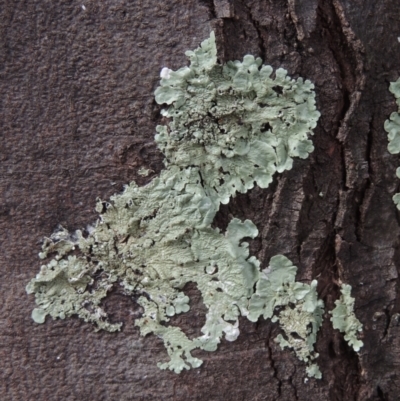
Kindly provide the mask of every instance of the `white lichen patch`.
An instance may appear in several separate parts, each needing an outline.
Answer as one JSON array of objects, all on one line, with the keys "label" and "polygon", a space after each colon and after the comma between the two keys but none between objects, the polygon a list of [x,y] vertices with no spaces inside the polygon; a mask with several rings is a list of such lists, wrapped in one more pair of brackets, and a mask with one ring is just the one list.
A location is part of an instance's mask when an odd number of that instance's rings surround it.
[{"label": "white lichen patch", "polygon": [[[308,284],[294,281],[297,269],[284,255],[272,257],[269,270],[259,271],[260,262],[250,254],[245,238],[254,238],[259,234],[256,226],[249,220],[232,219],[225,233],[211,227],[221,203],[226,203],[238,192],[245,193],[256,184],[263,188],[269,185],[274,174],[292,168],[294,157],[306,158],[314,148],[309,138],[320,115],[315,106],[314,84],[307,80],[289,78],[285,70],[263,65],[261,59],[248,55],[242,62],[236,61],[221,65],[217,63],[214,33],[195,50],[187,53],[191,65],[174,71],[164,67],[161,72],[161,85],[155,93],[157,103],[170,106],[162,111],[169,124],[157,127],[156,142],[165,155],[165,169],[147,185],[140,187],[134,182],[128,184],[122,194],[115,195],[108,201],[98,201],[96,209],[101,217],[85,236],[80,230],[73,234],[62,228],[44,241],[40,258],[53,258],[41,267],[40,273],[27,285],[27,292],[35,294],[38,307],[31,314],[36,323],[44,323],[45,317],[62,318],[74,315],[93,323],[100,329],[116,331],[121,325],[109,323],[101,303],[113,285],[122,285],[127,296],[133,296],[143,309],[143,314],[136,322],[142,335],[155,334],[163,340],[170,359],[158,366],[178,372],[201,365],[202,361],[192,356],[191,351],[197,348],[214,352],[222,338],[233,342],[239,335],[239,316],[246,316],[254,322],[261,316],[278,322],[283,332],[277,339],[281,346],[292,348],[299,359],[305,362],[309,376],[320,377],[320,372],[314,361],[317,356],[314,346],[322,318],[323,304],[318,298],[315,280]],[[180,328],[171,324],[170,317],[190,310],[189,299],[181,290],[189,282],[196,283],[207,310],[206,319],[201,336],[190,340]]]},{"label": "white lichen patch", "polygon": [[342,284],[340,289],[341,295],[340,299],[335,302],[336,307],[330,312],[331,316],[331,320],[334,328],[345,334],[344,338],[357,353],[363,345],[362,341],[358,339],[357,334],[362,331],[362,324],[356,317],[354,313],[354,307],[355,299],[351,295],[351,286],[346,284]]},{"label": "white lichen patch", "polygon": [[[400,89],[400,78],[396,81],[390,83],[389,89],[394,95],[396,99],[396,102],[399,107],[398,112],[393,112],[388,120],[386,120],[384,124],[384,128],[388,134],[388,141],[389,139],[388,149],[391,154],[396,154],[400,153]],[[400,210],[400,193],[398,193],[393,196],[393,200],[399,210]],[[396,172],[397,177],[400,178],[400,168],[398,168]]]}]

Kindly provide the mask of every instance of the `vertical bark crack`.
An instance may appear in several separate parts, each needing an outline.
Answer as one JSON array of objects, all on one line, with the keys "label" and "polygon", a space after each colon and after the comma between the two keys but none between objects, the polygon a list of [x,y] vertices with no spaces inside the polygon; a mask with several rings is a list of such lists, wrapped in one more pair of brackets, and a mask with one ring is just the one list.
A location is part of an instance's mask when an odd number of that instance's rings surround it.
[{"label": "vertical bark crack", "polygon": [[262,29],[260,26],[260,24],[253,16],[251,8],[246,2],[247,1],[243,1],[243,3],[242,3],[245,8],[246,9],[249,20],[253,26],[257,33],[258,39],[258,44],[260,51],[260,55],[264,62],[267,52],[267,51],[265,47],[264,42],[262,31]]},{"label": "vertical bark crack", "polygon": [[303,40],[305,36],[303,28],[299,21],[295,8],[295,0],[288,0],[288,8],[290,17],[295,27],[297,34],[297,38],[300,42],[301,41]]},{"label": "vertical bark crack", "polygon": [[[356,196],[366,190],[368,183],[365,179],[360,182],[357,169],[357,157],[353,153],[349,136],[352,129],[351,124],[355,118],[365,84],[366,78],[364,73],[363,46],[352,30],[347,20],[341,3],[337,0],[330,2],[320,1],[318,7],[319,24],[326,34],[327,38],[327,43],[338,68],[342,93],[342,107],[337,117],[339,122],[338,130],[332,133],[338,142],[341,155],[341,170],[343,175],[342,188],[338,201],[337,211],[334,225],[335,241],[331,242],[334,263],[331,277],[332,283],[329,287],[337,289],[336,278],[344,280],[343,275],[346,266],[343,266],[339,253],[347,239],[356,236],[356,240],[360,238],[361,232],[357,230],[352,216],[358,211],[354,208]],[[358,355],[345,345],[341,352],[337,353],[335,365],[339,363],[339,358],[346,367],[346,372],[341,370],[334,370],[336,396],[345,397],[344,391],[347,386],[347,391],[351,390],[351,395],[347,392],[346,397],[353,396],[355,400],[360,389],[361,377],[360,361]],[[370,139],[366,139],[365,161],[369,164],[368,145]]]}]

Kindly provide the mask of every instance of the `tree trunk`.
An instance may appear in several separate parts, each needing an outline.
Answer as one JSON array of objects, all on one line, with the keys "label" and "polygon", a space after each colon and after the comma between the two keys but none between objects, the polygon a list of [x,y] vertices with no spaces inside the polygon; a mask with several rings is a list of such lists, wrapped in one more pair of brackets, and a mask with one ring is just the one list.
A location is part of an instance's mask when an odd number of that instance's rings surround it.
[{"label": "tree trunk", "polygon": [[[400,76],[400,3],[395,1],[357,0],[170,0],[56,2],[43,0],[1,1],[1,108],[2,122],[0,149],[1,327],[0,336],[1,362],[0,399],[37,401],[164,400],[359,400],[398,400],[400,383],[400,279],[400,217],[391,198],[400,184],[394,175],[400,159],[388,153],[384,122],[397,107],[387,85]],[[154,336],[141,337],[133,322],[138,315],[138,306],[115,290],[105,304],[113,320],[125,323],[120,333],[94,332],[92,326],[77,319],[49,320],[43,325],[34,324],[30,316],[35,301],[24,292],[27,282],[38,273],[40,242],[60,224],[73,231],[95,221],[95,197],[106,199],[133,179],[143,186],[162,170],[163,155],[158,151],[153,139],[161,108],[153,101],[161,67],[176,69],[186,64],[185,50],[195,48],[215,30],[220,62],[239,59],[248,53],[262,58],[265,64],[286,69],[291,77],[301,76],[314,82],[320,119],[313,138],[315,150],[307,160],[295,159],[293,169],[276,176],[268,189],[255,188],[245,195],[238,195],[218,212],[215,224],[223,229],[232,216],[253,221],[261,234],[250,243],[251,251],[266,266],[273,255],[284,254],[299,267],[297,281],[319,280],[318,292],[330,311],[339,295],[339,281],[351,284],[356,303],[355,313],[363,324],[363,349],[355,354],[326,316],[316,344],[323,378],[305,380],[304,364],[273,341],[280,330],[277,324],[262,320],[255,324],[242,317],[240,338],[231,344],[223,340],[216,352],[197,352],[204,361],[202,367],[178,374],[157,369],[157,362],[166,354],[161,341]],[[193,308],[174,322],[191,335],[198,335],[204,322],[204,307],[195,285],[187,287]],[[154,171],[146,179],[137,174],[141,166]]]}]

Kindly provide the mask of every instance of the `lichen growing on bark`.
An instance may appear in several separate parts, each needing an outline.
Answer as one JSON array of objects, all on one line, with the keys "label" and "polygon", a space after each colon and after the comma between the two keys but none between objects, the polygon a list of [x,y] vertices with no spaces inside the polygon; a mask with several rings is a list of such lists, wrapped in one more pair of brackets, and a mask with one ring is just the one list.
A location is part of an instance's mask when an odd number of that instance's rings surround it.
[{"label": "lichen growing on bark", "polygon": [[[270,265],[267,270],[262,272],[256,285],[256,289],[250,300],[248,319],[255,322],[261,315],[266,319],[270,319],[274,322],[278,321],[285,335],[279,334],[275,340],[283,348],[287,347],[292,348],[299,359],[307,363],[307,371],[310,376],[321,378],[321,373],[318,367],[314,362],[318,355],[314,350],[317,333],[321,325],[324,308],[323,301],[319,299],[316,289],[317,281],[313,280],[310,285],[295,281],[297,269],[288,258],[282,255],[278,255],[271,258]],[[280,307],[279,312],[274,309]]]},{"label": "lichen growing on bark", "polygon": [[344,338],[357,353],[363,345],[363,342],[357,338],[358,333],[362,331],[362,325],[356,317],[354,313],[354,307],[355,299],[351,295],[351,286],[343,283],[340,288],[341,295],[339,299],[335,301],[336,307],[330,312],[331,316],[331,319],[334,329],[337,329],[344,334]]},{"label": "lichen growing on bark", "polygon": [[[38,275],[27,286],[28,293],[35,293],[38,307],[31,314],[36,323],[44,323],[46,315],[62,319],[74,315],[94,323],[98,329],[117,331],[121,325],[109,323],[101,302],[114,285],[121,285],[128,296],[135,296],[144,313],[136,322],[142,335],[153,333],[164,341],[170,360],[158,366],[178,372],[201,365],[202,361],[192,356],[191,351],[197,348],[214,352],[223,336],[233,342],[239,335],[239,316],[246,316],[254,322],[260,315],[278,322],[284,331],[277,339],[281,346],[293,348],[297,356],[307,364],[307,371],[310,376],[320,377],[320,372],[314,361],[317,355],[314,350],[317,332],[321,324],[323,305],[316,292],[316,281],[306,284],[295,281],[296,267],[284,256],[278,255],[271,259],[270,268],[260,272],[260,262],[249,254],[248,244],[243,239],[258,236],[258,229],[251,221],[232,218],[225,233],[211,226],[221,203],[225,204],[238,192],[245,193],[256,184],[263,188],[268,187],[274,174],[292,168],[293,157],[306,158],[313,148],[309,137],[320,115],[315,106],[314,86],[309,80],[289,78],[285,70],[263,65],[261,59],[248,55],[242,60],[219,65],[216,56],[214,33],[195,50],[187,52],[191,65],[175,71],[164,68],[161,73],[161,85],[155,93],[157,103],[170,105],[162,113],[168,124],[157,126],[156,142],[165,156],[165,169],[147,185],[140,187],[134,182],[128,184],[122,194],[112,196],[110,201],[98,201],[96,209],[101,217],[85,235],[80,230],[72,234],[62,228],[44,241],[40,258],[53,258],[43,265]],[[201,336],[190,340],[181,329],[170,324],[170,317],[190,310],[189,299],[181,289],[189,282],[195,282],[207,309],[206,320]]]},{"label": "lichen growing on bark", "polygon": [[[399,107],[398,112],[394,112],[391,114],[389,119],[385,121],[384,126],[385,129],[388,134],[388,141],[389,139],[388,149],[391,154],[400,154],[400,90],[400,78],[396,81],[390,83],[389,89],[394,95],[396,99],[396,102]],[[399,210],[400,210],[400,193],[396,193],[393,197],[393,200]],[[400,179],[400,166],[396,171],[396,176]]]}]

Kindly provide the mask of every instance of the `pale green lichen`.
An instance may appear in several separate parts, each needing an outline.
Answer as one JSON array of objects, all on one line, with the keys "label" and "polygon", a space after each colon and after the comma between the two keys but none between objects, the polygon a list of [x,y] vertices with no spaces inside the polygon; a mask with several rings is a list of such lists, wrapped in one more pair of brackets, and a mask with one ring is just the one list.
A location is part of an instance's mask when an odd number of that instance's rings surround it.
[{"label": "pale green lichen", "polygon": [[146,177],[150,174],[152,170],[150,169],[146,169],[148,168],[141,167],[138,171],[138,175],[143,176],[141,177]]},{"label": "pale green lichen", "polygon": [[[273,322],[278,321],[286,337],[279,334],[275,341],[279,343],[282,348],[288,347],[294,350],[298,358],[308,364],[308,374],[321,379],[321,374],[318,368],[313,362],[318,355],[314,350],[317,333],[322,323],[323,303],[318,297],[316,289],[317,281],[313,280],[310,285],[295,281],[297,269],[288,258],[282,255],[278,255],[271,258],[269,267],[261,273],[255,292],[252,296],[249,305],[249,313],[248,318],[252,321],[257,321],[261,315],[266,319],[272,318]],[[280,312],[275,312],[275,307],[280,307]]]},{"label": "pale green lichen", "polygon": [[363,345],[362,341],[358,339],[357,334],[362,331],[362,324],[356,317],[354,313],[354,307],[355,299],[351,295],[351,286],[343,283],[340,288],[341,295],[339,300],[335,301],[336,307],[330,312],[331,316],[331,320],[334,328],[345,334],[344,338],[357,353]]},{"label": "pale green lichen", "polygon": [[[391,154],[396,154],[400,153],[400,89],[400,78],[396,81],[390,83],[389,89],[394,95],[396,99],[396,102],[399,107],[398,112],[393,112],[388,120],[386,120],[384,124],[384,128],[388,134],[388,141],[389,139],[388,149]],[[393,200],[399,210],[400,210],[400,193],[398,193],[393,196]],[[397,177],[400,178],[400,168],[398,168],[396,172]]]},{"label": "pale green lichen", "polygon": [[310,81],[299,78],[295,80],[288,77],[286,70],[278,69],[273,75],[273,69],[269,66],[262,65],[262,60],[249,55],[245,56],[243,62],[229,62],[223,66],[217,63],[213,36],[208,40],[203,42],[201,48],[187,54],[191,61],[191,66],[168,72],[168,78],[161,79],[161,85],[155,92],[156,102],[171,105],[161,113],[172,120],[167,126],[157,126],[156,141],[166,157],[166,166],[175,165],[184,168],[189,165],[199,167],[202,175],[203,183],[213,201],[227,203],[230,197],[237,192],[244,193],[256,184],[265,189],[269,185],[275,172],[282,172],[292,167],[293,157],[306,158],[313,149],[312,142],[308,139],[320,115],[315,106],[314,86]]},{"label": "pale green lichen", "polygon": [[[232,219],[225,233],[211,226],[221,203],[227,203],[236,192],[244,193],[257,184],[263,188],[268,186],[274,174],[292,168],[292,157],[306,158],[313,147],[309,137],[319,117],[312,82],[290,79],[284,69],[273,70],[270,66],[262,66],[261,59],[245,55],[243,62],[230,62],[223,66],[217,63],[214,33],[195,50],[187,53],[191,65],[175,71],[163,68],[161,85],[155,92],[157,103],[170,105],[161,113],[169,119],[167,125],[157,127],[156,142],[166,157],[164,170],[146,186],[140,187],[133,182],[127,185],[123,193],[112,197],[108,202],[98,201],[96,209],[100,214],[100,220],[84,234],[80,230],[72,234],[62,228],[44,242],[40,255],[42,259],[53,256],[52,260],[42,266],[39,274],[27,285],[27,292],[35,293],[38,306],[31,315],[37,323],[44,323],[46,315],[62,318],[75,315],[95,324],[97,328],[112,331],[120,329],[120,324],[110,324],[100,303],[114,285],[121,285],[127,295],[134,297],[143,309],[142,316],[136,322],[142,335],[153,333],[164,341],[170,360],[158,366],[178,372],[201,365],[202,361],[192,356],[191,351],[197,348],[213,352],[223,336],[233,342],[239,335],[239,316],[246,316],[254,322],[261,315],[279,323],[284,333],[276,338],[281,346],[293,348],[297,356],[307,364],[307,371],[310,376],[320,377],[314,347],[323,312],[323,303],[318,299],[315,280],[309,284],[295,282],[296,268],[286,257],[279,255],[272,258],[269,269],[259,272],[260,261],[249,255],[248,244],[242,240],[258,236],[258,230],[252,222]],[[201,336],[190,340],[180,328],[171,325],[170,317],[190,310],[189,299],[182,290],[188,282],[195,282],[207,309],[206,319]]]}]

